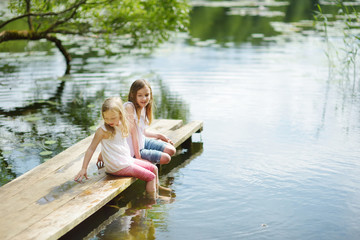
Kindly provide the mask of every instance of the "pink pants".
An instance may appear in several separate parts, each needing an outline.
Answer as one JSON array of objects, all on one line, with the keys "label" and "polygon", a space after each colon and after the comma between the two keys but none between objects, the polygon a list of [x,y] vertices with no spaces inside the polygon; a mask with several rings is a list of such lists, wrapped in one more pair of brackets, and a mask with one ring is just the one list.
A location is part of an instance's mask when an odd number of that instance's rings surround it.
[{"label": "pink pants", "polygon": [[151,163],[150,162],[137,159],[134,159],[134,163],[133,164],[114,173],[110,173],[113,175],[122,176],[135,177],[142,180],[147,181],[145,182],[151,181],[155,178],[155,174],[156,166]]}]

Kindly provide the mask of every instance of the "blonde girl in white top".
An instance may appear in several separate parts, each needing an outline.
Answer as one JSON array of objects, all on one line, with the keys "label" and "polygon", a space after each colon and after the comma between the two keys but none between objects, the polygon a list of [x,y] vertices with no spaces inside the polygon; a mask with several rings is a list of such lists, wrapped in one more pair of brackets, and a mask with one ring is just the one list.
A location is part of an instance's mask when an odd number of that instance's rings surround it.
[{"label": "blonde girl in white top", "polygon": [[130,130],[130,134],[127,138],[131,152],[131,155],[138,159],[144,159],[156,164],[166,164],[170,162],[171,156],[175,154],[176,150],[171,140],[163,134],[159,133],[150,132],[145,129],[151,124],[153,117],[153,98],[151,86],[145,79],[138,79],[131,85],[128,97],[128,101],[124,105],[129,116]]},{"label": "blonde girl in white top", "polygon": [[82,167],[76,176],[74,180],[78,182],[81,182],[83,178],[88,179],[87,172],[87,168],[93,154],[100,142],[101,144],[101,154],[105,167],[105,171],[110,174],[120,176],[129,176],[138,178],[147,182],[146,186],[146,190],[150,198],[154,199],[158,196],[157,191],[158,187],[158,170],[156,166],[148,162],[136,159],[131,156],[129,147],[127,143],[126,138],[129,133],[126,115],[121,99],[118,97],[112,97],[105,100],[102,106],[102,116],[104,120],[104,124],[97,129],[93,139],[85,154]]}]

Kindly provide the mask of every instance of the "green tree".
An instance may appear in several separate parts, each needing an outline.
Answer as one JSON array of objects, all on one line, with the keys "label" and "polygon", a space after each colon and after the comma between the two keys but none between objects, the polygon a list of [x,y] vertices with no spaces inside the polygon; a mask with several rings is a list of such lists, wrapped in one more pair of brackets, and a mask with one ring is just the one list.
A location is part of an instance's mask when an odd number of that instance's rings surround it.
[{"label": "green tree", "polygon": [[[38,40],[45,39],[54,43],[66,59],[66,74],[70,74],[70,65],[71,57],[63,43],[62,36],[82,36],[96,38],[96,44],[108,50],[107,46],[115,43],[118,48],[152,47],[161,42],[168,39],[172,32],[187,30],[189,19],[189,13],[190,7],[187,0],[8,0],[8,7],[12,15],[6,19],[0,21],[0,44],[7,41],[20,40]],[[10,24],[16,21],[24,21],[24,29],[12,29]],[[106,52],[110,54],[111,50]]]}]

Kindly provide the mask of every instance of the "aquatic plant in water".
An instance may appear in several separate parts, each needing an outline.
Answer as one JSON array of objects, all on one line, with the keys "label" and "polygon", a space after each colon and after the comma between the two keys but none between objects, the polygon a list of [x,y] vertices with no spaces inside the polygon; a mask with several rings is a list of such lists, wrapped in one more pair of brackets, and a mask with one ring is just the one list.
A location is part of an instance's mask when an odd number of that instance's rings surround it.
[{"label": "aquatic plant in water", "polygon": [[353,96],[358,96],[360,93],[360,78],[357,69],[359,64],[360,37],[359,33],[360,22],[358,10],[353,6],[346,4],[341,1],[336,1],[337,5],[336,4],[337,10],[336,15],[325,14],[320,4],[318,7],[319,11],[314,15],[316,22],[320,24],[319,30],[323,32],[327,47],[326,51],[326,55],[328,59],[329,69],[329,80],[337,81],[342,90],[348,95]]}]

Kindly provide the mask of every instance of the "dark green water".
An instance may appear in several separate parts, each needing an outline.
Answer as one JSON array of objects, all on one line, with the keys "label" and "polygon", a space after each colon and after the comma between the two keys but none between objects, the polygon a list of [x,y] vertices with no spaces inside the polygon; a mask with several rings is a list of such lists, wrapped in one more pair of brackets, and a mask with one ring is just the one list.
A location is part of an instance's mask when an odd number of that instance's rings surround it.
[{"label": "dark green water", "polygon": [[[358,42],[348,43],[339,21],[329,24],[329,45],[324,37],[321,24],[314,24],[312,15],[316,8],[313,1],[247,1],[231,2],[195,2],[191,18],[190,34],[180,34],[148,55],[133,54],[110,58],[102,56],[101,51],[92,48],[90,39],[81,49],[72,48],[73,64],[71,76],[61,77],[65,69],[63,57],[52,46],[45,43],[15,44],[10,53],[0,48],[0,156],[2,185],[38,165],[92,133],[100,119],[99,108],[104,98],[115,94],[125,97],[132,82],[139,77],[148,79],[153,87],[158,107],[155,117],[205,121],[203,133],[194,135],[195,151],[178,156],[186,162],[164,175],[161,180],[176,191],[175,201],[169,204],[156,204],[147,209],[146,200],[140,197],[129,206],[120,210],[109,206],[97,215],[98,222],[91,229],[82,227],[66,237],[85,236],[89,239],[219,239],[357,239],[360,235],[358,224],[360,213],[360,162],[359,79],[351,64],[344,64],[344,59],[352,60],[348,53]],[[326,4],[323,8],[328,13],[338,13],[334,5]],[[353,34],[359,32],[354,25]],[[47,151],[49,155],[40,155]]]}]

